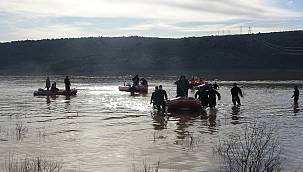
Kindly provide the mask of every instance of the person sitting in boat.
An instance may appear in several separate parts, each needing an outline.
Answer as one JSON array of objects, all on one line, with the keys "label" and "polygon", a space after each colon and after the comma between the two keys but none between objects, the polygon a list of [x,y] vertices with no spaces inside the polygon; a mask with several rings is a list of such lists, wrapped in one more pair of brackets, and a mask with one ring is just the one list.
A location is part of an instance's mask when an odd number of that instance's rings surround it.
[{"label": "person sitting in boat", "polygon": [[174,83],[177,85],[177,96],[175,97],[188,97],[188,89],[190,89],[190,85],[188,80],[184,77],[186,76],[181,76],[179,80]]},{"label": "person sitting in boat", "polygon": [[156,106],[157,99],[158,89],[159,91],[158,86],[155,86],[155,88],[154,92],[153,92],[151,97],[150,104],[154,103],[153,104],[153,106]]},{"label": "person sitting in boat", "polygon": [[52,92],[56,92],[60,90],[57,88],[56,87],[56,82],[53,82],[52,86],[51,84],[51,88],[50,91]]},{"label": "person sitting in boat", "polygon": [[164,90],[163,89],[162,85],[159,85],[158,95],[159,97],[157,104],[157,108],[159,111],[162,110],[162,112],[165,112],[166,108],[166,102],[164,102],[168,100],[167,92]]},{"label": "person sitting in boat", "polygon": [[215,107],[217,103],[216,102],[216,95],[218,98],[218,100],[221,100],[221,96],[219,92],[216,90],[212,88],[214,87],[209,87],[208,96],[209,106],[210,108],[214,108]]},{"label": "person sitting in boat", "polygon": [[134,86],[139,85],[139,82],[140,80],[138,75],[136,75],[133,79],[132,77],[133,84]]},{"label": "person sitting in boat", "polygon": [[46,86],[45,87],[47,90],[48,92],[51,86],[50,79],[51,78],[47,77],[46,82]]},{"label": "person sitting in boat", "polygon": [[70,86],[71,84],[69,79],[67,75],[64,81],[65,85],[65,91],[70,91]]},{"label": "person sitting in boat", "polygon": [[146,79],[145,78],[141,78],[140,81],[141,81],[141,85],[148,86],[148,83]]},{"label": "person sitting in boat", "polygon": [[197,98],[201,101],[201,105],[204,107],[207,107],[209,103],[208,90],[207,91],[206,87],[200,86],[199,89],[195,94],[195,98],[197,99]]}]

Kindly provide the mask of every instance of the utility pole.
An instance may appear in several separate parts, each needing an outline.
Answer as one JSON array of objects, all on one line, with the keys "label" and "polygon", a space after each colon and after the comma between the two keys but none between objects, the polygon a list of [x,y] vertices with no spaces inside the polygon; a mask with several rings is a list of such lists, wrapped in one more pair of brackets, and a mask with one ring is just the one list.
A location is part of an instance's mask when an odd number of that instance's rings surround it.
[{"label": "utility pole", "polygon": [[248,29],[248,34],[251,34],[252,33],[252,29],[250,25]]}]

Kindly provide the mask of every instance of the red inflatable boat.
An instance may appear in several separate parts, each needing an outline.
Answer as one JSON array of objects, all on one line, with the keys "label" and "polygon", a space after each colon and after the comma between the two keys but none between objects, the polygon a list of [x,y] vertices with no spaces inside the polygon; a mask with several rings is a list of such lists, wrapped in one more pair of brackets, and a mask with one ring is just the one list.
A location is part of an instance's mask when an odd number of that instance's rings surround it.
[{"label": "red inflatable boat", "polygon": [[199,101],[192,97],[178,97],[168,100],[167,103],[168,111],[184,110],[191,111],[199,111],[201,109],[201,105],[200,101]]}]

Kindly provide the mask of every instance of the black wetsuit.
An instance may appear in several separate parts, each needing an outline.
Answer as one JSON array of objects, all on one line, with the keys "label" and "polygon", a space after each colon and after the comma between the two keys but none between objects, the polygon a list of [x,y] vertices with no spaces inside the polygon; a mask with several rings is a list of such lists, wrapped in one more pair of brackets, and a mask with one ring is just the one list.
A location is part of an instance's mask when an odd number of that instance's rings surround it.
[{"label": "black wetsuit", "polygon": [[219,101],[221,98],[221,97],[218,91],[217,91],[213,89],[208,91],[209,99],[209,106],[211,107],[215,107],[216,105],[216,96],[218,96]]},{"label": "black wetsuit", "polygon": [[137,75],[131,80],[133,81],[133,85],[139,85],[139,80],[140,80],[138,76]]},{"label": "black wetsuit", "polygon": [[243,96],[242,92],[240,88],[236,86],[235,86],[231,89],[232,101],[235,106],[237,102],[240,106],[241,104],[239,96],[239,93],[242,98]]},{"label": "black wetsuit", "polygon": [[147,86],[148,84],[147,80],[145,79],[141,79],[141,84]]},{"label": "black wetsuit", "polygon": [[49,90],[49,89],[51,86],[50,80],[48,79],[46,79],[46,87],[48,92]]},{"label": "black wetsuit", "polygon": [[56,84],[52,84],[50,91],[53,92],[55,92],[60,91],[58,90],[60,89],[56,88]]},{"label": "black wetsuit", "polygon": [[67,78],[66,77],[64,81],[65,85],[65,91],[70,91],[70,86],[71,84],[69,79]]},{"label": "black wetsuit", "polygon": [[207,105],[208,107],[209,102],[208,91],[206,90],[201,90],[203,91],[199,90],[195,93],[195,97],[196,99],[198,95],[199,97],[200,102],[201,100],[201,105],[206,107]]},{"label": "black wetsuit", "polygon": [[213,88],[216,89],[220,88],[219,87],[216,83],[214,85],[213,83]]},{"label": "black wetsuit", "polygon": [[175,82],[175,83],[177,86],[177,96],[175,97],[182,97],[186,96],[187,98],[188,94],[188,89],[190,89],[190,85],[188,80],[186,79],[181,79]]},{"label": "black wetsuit", "polygon": [[153,103],[153,106],[156,106],[156,102],[158,101],[158,96],[159,98],[158,93],[159,95],[158,91],[160,90],[155,90],[152,94],[151,99],[151,103]]},{"label": "black wetsuit", "polygon": [[153,91],[152,97],[153,105],[156,106],[159,111],[162,110],[164,112],[166,109],[166,104],[165,100],[169,99],[167,98],[167,94],[165,90],[160,90],[160,89],[158,90],[154,92]]},{"label": "black wetsuit", "polygon": [[294,103],[297,103],[299,98],[299,90],[297,88],[294,92],[294,96],[293,94],[294,99]]}]

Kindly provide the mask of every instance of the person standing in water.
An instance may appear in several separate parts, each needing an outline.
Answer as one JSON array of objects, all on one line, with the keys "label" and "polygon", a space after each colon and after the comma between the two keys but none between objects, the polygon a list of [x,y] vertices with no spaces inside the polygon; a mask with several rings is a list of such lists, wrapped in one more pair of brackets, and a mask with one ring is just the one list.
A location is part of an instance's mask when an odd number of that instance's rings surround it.
[{"label": "person standing in water", "polygon": [[48,92],[51,86],[50,79],[51,78],[47,77],[46,82],[46,86],[45,86],[47,90]]},{"label": "person standing in water", "polygon": [[221,96],[220,93],[211,86],[212,87],[209,87],[208,95],[209,97],[209,106],[210,108],[214,108],[217,104],[216,103],[216,95],[218,98],[218,100],[221,100]]},{"label": "person standing in water", "polygon": [[240,99],[239,96],[239,94],[242,98],[243,96],[241,89],[237,86],[237,83],[234,83],[233,86],[232,90],[231,88],[232,101],[235,106],[238,102],[238,105],[241,105]]},{"label": "person standing in water", "polygon": [[179,80],[174,83],[177,85],[177,96],[175,97],[188,97],[188,90],[190,87],[189,81],[184,77],[186,76],[181,76]]},{"label": "person standing in water", "polygon": [[70,86],[71,84],[69,79],[67,75],[64,81],[65,85],[65,91],[70,91]]},{"label": "person standing in water", "polygon": [[297,86],[294,86],[294,93],[292,97],[293,99],[294,97],[294,103],[298,103],[299,95],[299,91]]},{"label": "person standing in water", "polygon": [[153,104],[153,106],[156,106],[156,102],[159,101],[157,99],[158,95],[157,95],[159,90],[157,85],[156,87],[155,85],[155,89],[154,92],[153,92],[151,97],[150,104]]},{"label": "person standing in water", "polygon": [[134,86],[139,85],[139,83],[140,79],[138,75],[136,75],[133,79],[132,77],[133,85]]},{"label": "person standing in water", "polygon": [[216,91],[219,87],[217,83],[216,81],[213,85],[213,87]]},{"label": "person standing in water", "polygon": [[163,114],[165,112],[166,108],[166,102],[164,102],[168,100],[167,92],[164,90],[163,89],[162,85],[159,85],[159,92],[158,90],[159,102],[157,104],[157,108],[158,110],[162,110]]},{"label": "person standing in water", "polygon": [[198,99],[200,100],[202,108],[203,107],[207,107],[209,103],[208,91],[205,87],[201,86],[200,85],[199,89],[195,94],[195,99],[199,98]]}]

